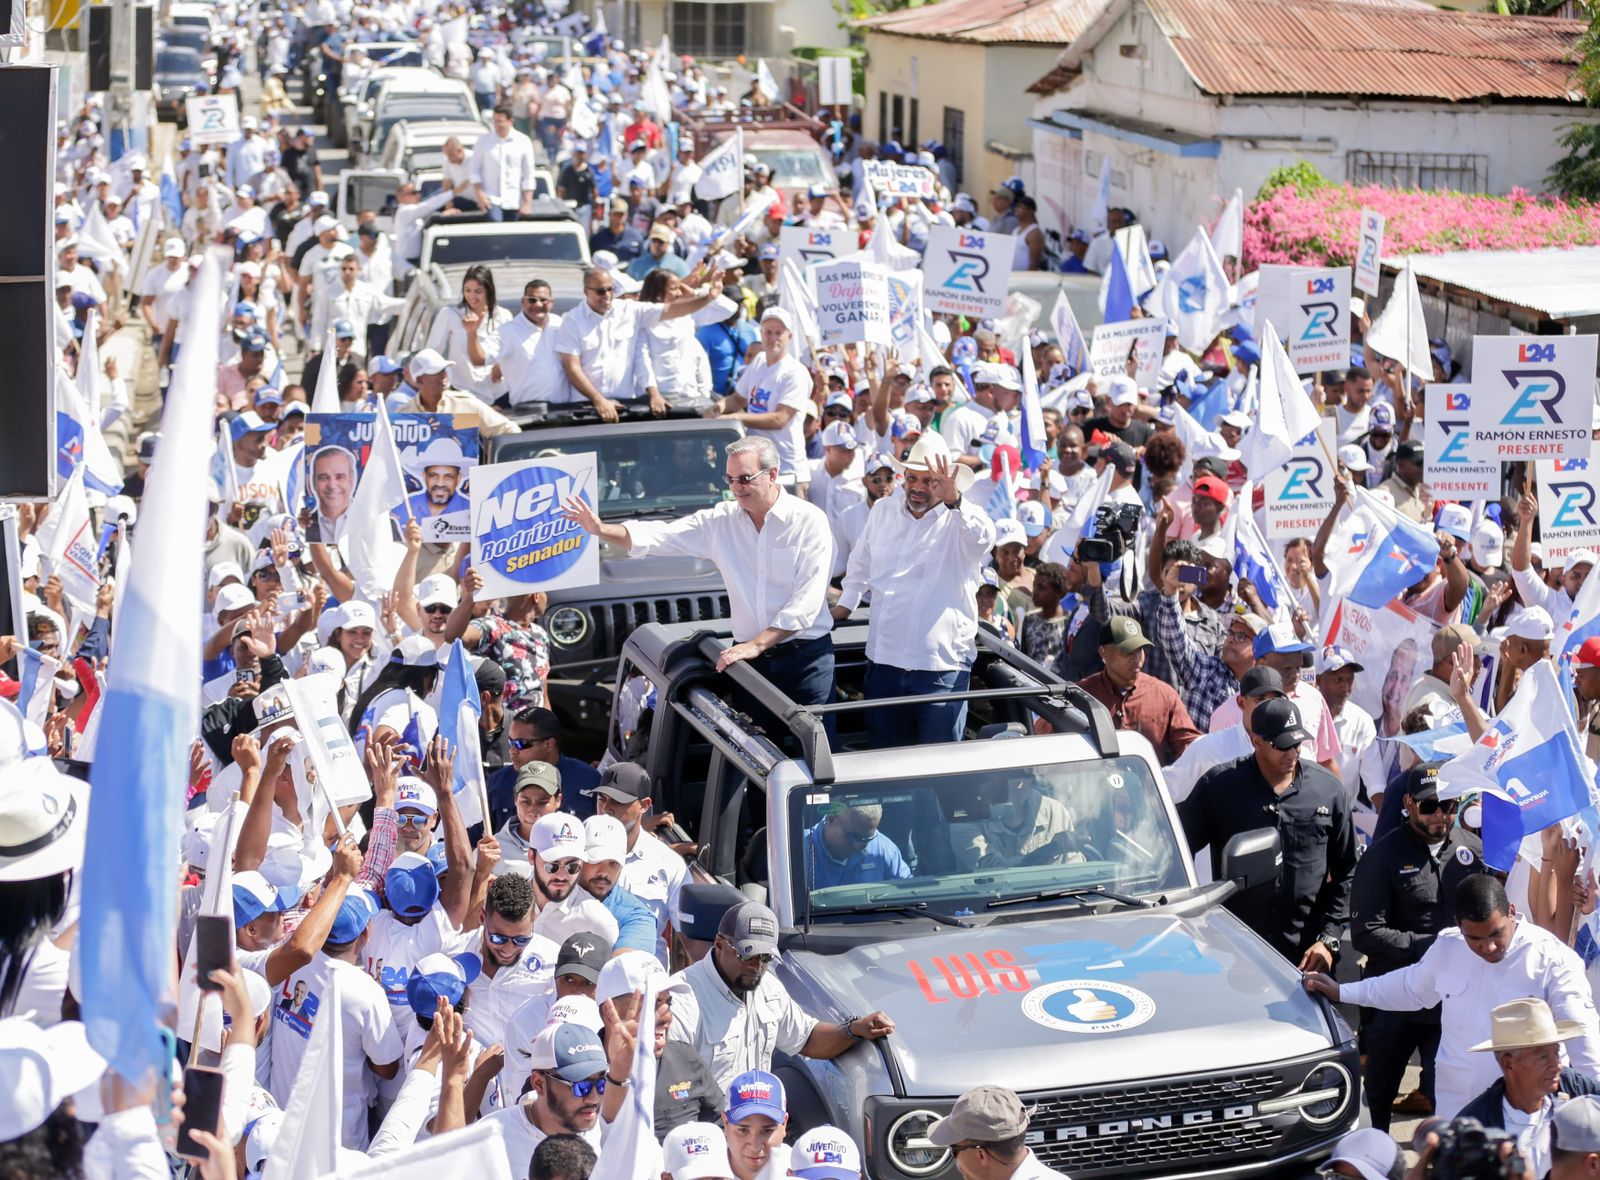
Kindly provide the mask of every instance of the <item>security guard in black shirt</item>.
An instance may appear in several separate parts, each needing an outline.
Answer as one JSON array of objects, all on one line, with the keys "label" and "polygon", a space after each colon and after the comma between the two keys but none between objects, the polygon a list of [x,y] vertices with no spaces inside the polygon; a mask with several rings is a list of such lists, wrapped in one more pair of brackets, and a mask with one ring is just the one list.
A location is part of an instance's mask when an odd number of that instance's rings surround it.
[{"label": "security guard in black shirt", "polygon": [[1350,886],[1356,862],[1356,845],[1348,796],[1340,780],[1321,766],[1300,761],[1300,742],[1311,740],[1291,699],[1277,698],[1258,703],[1249,721],[1253,754],[1206,771],[1177,810],[1192,851],[1211,846],[1213,873],[1221,877],[1221,852],[1233,835],[1265,827],[1277,827],[1282,843],[1282,865],[1277,886],[1234,894],[1226,906],[1302,971],[1330,971],[1349,912]]},{"label": "security guard in black shirt", "polygon": [[[1480,838],[1454,823],[1458,801],[1438,799],[1438,762],[1422,764],[1408,771],[1401,786],[1404,821],[1372,843],[1357,865],[1351,899],[1353,948],[1367,957],[1363,977],[1385,974],[1418,961],[1441,931],[1455,925],[1452,902],[1457,884],[1469,875],[1485,872]],[[1422,1011],[1364,1011],[1362,1035],[1366,1059],[1364,1080],[1374,1127],[1388,1131],[1402,1075],[1413,1051],[1419,1051],[1422,1063],[1421,1092],[1409,1095],[1397,1113],[1432,1114],[1434,1058],[1440,1041],[1440,1010],[1438,1006]]]}]

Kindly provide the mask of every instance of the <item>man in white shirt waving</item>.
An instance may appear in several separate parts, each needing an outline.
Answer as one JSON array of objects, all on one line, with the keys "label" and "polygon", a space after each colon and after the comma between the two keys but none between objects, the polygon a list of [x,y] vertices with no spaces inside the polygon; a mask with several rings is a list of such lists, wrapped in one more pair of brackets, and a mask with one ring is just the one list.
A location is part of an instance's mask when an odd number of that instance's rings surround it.
[{"label": "man in white shirt waving", "polygon": [[[976,591],[982,580],[980,570],[994,542],[995,528],[983,509],[964,501],[961,494],[974,478],[972,469],[957,464],[946,441],[936,433],[922,436],[902,464],[905,480],[903,489],[874,503],[865,527],[850,555],[834,617],[844,619],[871,593],[873,607],[867,643],[866,698],[875,699],[966,690],[976,649],[977,612]],[[870,710],[866,717],[869,742],[876,747],[960,740],[965,721],[966,701],[930,701],[920,705]]]},{"label": "man in white shirt waving", "polygon": [[826,596],[832,545],[826,514],[778,484],[778,454],[770,439],[752,435],[727,445],[725,478],[734,498],[675,522],[635,521],[603,523],[588,502],[570,497],[563,504],[568,518],[588,532],[629,550],[631,556],[661,553],[697,556],[714,561],[728,589],[734,644],[721,653],[718,671],[740,660],[751,660],[766,679],[799,704],[822,704],[832,700],[834,661]]},{"label": "man in white shirt waving", "polygon": [[493,221],[516,221],[520,216],[530,214],[534,193],[534,149],[529,137],[513,129],[513,113],[510,105],[502,104],[494,108],[492,134],[480,136],[474,146],[472,160],[474,192],[479,205],[488,211]]}]

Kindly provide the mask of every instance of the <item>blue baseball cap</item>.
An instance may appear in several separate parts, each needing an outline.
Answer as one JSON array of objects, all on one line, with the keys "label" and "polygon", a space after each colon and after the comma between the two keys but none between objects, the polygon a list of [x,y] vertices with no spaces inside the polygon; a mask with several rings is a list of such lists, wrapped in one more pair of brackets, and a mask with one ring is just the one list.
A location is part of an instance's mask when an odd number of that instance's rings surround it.
[{"label": "blue baseball cap", "polygon": [[782,1081],[772,1073],[757,1070],[744,1073],[735,1078],[729,1090],[726,1118],[731,1122],[737,1123],[756,1115],[765,1115],[781,1124],[786,1117],[786,1094]]},{"label": "blue baseball cap", "polygon": [[1257,660],[1268,654],[1287,654],[1309,652],[1313,650],[1313,645],[1300,639],[1291,624],[1281,622],[1272,624],[1258,632],[1253,642],[1253,653]]},{"label": "blue baseball cap", "polygon": [[241,341],[241,348],[246,351],[264,353],[269,343],[266,335],[260,332],[252,331],[243,337]]},{"label": "blue baseball cap", "polygon": [[1261,359],[1260,348],[1252,341],[1243,341],[1235,344],[1232,351],[1235,359],[1242,361],[1246,364],[1259,364]]},{"label": "blue baseball cap", "polygon": [[1255,338],[1253,330],[1248,324],[1241,321],[1230,328],[1227,333],[1235,343],[1254,342]]},{"label": "blue baseball cap", "polygon": [[403,365],[398,359],[383,355],[373,359],[369,365],[370,372],[383,375],[398,373],[403,371]]},{"label": "blue baseball cap", "polygon": [[237,442],[248,434],[268,432],[274,429],[272,425],[264,422],[254,411],[245,411],[234,416],[229,422],[229,430],[232,441]]},{"label": "blue baseball cap", "polygon": [[436,841],[429,846],[424,854],[434,869],[436,876],[442,875],[449,868],[443,841]]},{"label": "blue baseball cap", "polygon": [[299,900],[299,890],[280,890],[258,872],[246,871],[233,875],[232,894],[235,928],[241,928],[266,913],[284,912]]},{"label": "blue baseball cap", "polygon": [[249,315],[256,318],[260,313],[257,304],[252,301],[246,300],[242,300],[235,304],[232,313],[233,316]]},{"label": "blue baseball cap", "polygon": [[281,391],[270,385],[259,388],[253,396],[256,404],[282,404],[283,398]]},{"label": "blue baseball cap", "polygon": [[432,909],[440,894],[440,888],[433,864],[425,855],[409,852],[397,857],[383,878],[387,903],[395,913],[403,917],[420,917]]},{"label": "blue baseball cap", "polygon": [[758,261],[775,260],[779,258],[779,247],[770,243],[761,247],[758,254]]},{"label": "blue baseball cap", "polygon": [[551,1042],[554,1061],[553,1074],[568,1083],[582,1081],[608,1069],[608,1059],[596,1032],[575,1023],[563,1023],[557,1027]]},{"label": "blue baseball cap", "polygon": [[372,918],[380,911],[381,907],[376,897],[367,889],[352,889],[341,904],[330,930],[328,941],[337,945],[353,943],[366,929]]},{"label": "blue baseball cap", "polygon": [[351,322],[345,319],[339,319],[334,321],[333,326],[335,337],[341,339],[354,338],[355,334],[355,329]]},{"label": "blue baseball cap", "polygon": [[437,1001],[443,997],[453,1008],[458,1006],[466,989],[481,973],[482,963],[477,955],[466,953],[451,956],[434,952],[420,959],[405,985],[405,994],[410,1008],[418,1017],[431,1018],[437,1013]]}]

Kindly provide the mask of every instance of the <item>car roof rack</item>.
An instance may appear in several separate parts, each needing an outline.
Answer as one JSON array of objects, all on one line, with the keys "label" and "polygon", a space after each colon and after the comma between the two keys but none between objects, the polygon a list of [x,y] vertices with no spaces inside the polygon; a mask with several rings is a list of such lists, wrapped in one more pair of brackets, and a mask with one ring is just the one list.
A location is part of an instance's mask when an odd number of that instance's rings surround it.
[{"label": "car roof rack", "polygon": [[[564,405],[534,401],[514,406],[505,415],[524,429],[543,429],[575,426],[604,425],[597,412],[589,402],[571,403],[572,409]],[[662,414],[653,414],[645,403],[617,402],[620,422],[640,421],[688,420],[715,421],[705,418],[703,413],[691,407],[676,408],[670,407]]]},{"label": "car roof rack", "polygon": [[[1081,733],[1092,738],[1103,757],[1114,757],[1121,751],[1109,711],[1075,683],[1061,679],[1011,645],[1000,635],[981,627],[976,638],[980,649],[994,658],[984,675],[1002,682],[993,687],[938,694],[945,700],[988,700],[1031,699],[1035,711],[1050,721],[1057,733]],[[824,705],[798,705],[746,661],[730,664],[723,673],[781,723],[796,740],[817,784],[834,782],[833,751],[822,719],[831,714],[922,702],[927,696],[908,696],[883,699],[838,701]],[[635,632],[636,639],[646,639],[640,632],[656,631],[655,655],[668,678],[666,699],[679,699],[684,688],[704,684],[704,665],[715,666],[718,656],[731,644],[728,635],[698,628],[674,642],[668,627],[653,628],[648,625]]]}]

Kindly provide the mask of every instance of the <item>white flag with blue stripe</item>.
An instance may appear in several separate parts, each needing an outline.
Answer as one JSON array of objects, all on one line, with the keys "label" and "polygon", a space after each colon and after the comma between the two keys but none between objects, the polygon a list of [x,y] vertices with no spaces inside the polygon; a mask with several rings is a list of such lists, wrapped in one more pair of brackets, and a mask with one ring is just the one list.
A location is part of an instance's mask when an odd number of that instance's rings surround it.
[{"label": "white flag with blue stripe", "polygon": [[173,960],[178,920],[172,868],[179,863],[180,816],[172,787],[187,780],[190,743],[198,731],[205,545],[210,485],[206,464],[194,460],[209,450],[222,312],[220,267],[215,255],[207,258],[190,290],[184,346],[168,391],[158,448],[142,501],[139,551],[133,555],[100,713],[101,739],[119,756],[95,761],[91,778],[94,800],[88,821],[78,950],[82,963],[82,1011],[89,1041],[125,1079],[139,1080],[167,1066],[158,1033],[175,1002]]},{"label": "white flag with blue stripe", "polygon": [[68,479],[79,466],[83,468],[85,488],[109,496],[119,494],[124,482],[121,466],[110,453],[101,432],[99,414],[86,404],[78,386],[64,368],[58,367],[56,377],[57,474],[61,480]]},{"label": "white flag with blue stripe", "polygon": [[446,739],[454,756],[454,777],[453,792],[464,823],[468,828],[488,821],[487,787],[484,774],[479,725],[481,705],[470,657],[458,638],[451,648],[440,692],[438,733]]},{"label": "white flag with blue stripe", "polygon": [[60,662],[30,647],[22,647],[17,650],[20,684],[17,707],[29,721],[43,727],[48,717],[52,700],[54,678],[61,666]]}]

